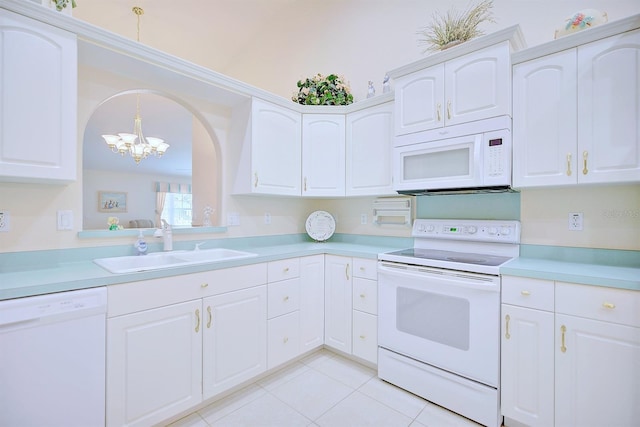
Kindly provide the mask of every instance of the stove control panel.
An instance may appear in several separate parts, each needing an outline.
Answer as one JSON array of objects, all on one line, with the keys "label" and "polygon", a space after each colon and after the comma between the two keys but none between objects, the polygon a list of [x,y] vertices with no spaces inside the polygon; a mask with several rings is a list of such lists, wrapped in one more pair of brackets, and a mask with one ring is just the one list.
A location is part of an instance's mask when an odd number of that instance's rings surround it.
[{"label": "stove control panel", "polygon": [[519,243],[520,239],[520,225],[519,221],[499,220],[486,220],[434,219],[416,219],[413,226],[412,236],[416,238],[422,238],[477,241],[488,242]]}]

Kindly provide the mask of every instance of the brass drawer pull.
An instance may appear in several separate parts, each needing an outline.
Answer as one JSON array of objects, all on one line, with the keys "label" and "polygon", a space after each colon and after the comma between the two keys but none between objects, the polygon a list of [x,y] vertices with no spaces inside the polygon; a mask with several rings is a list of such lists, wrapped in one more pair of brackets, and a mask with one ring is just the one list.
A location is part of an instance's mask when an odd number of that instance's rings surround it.
[{"label": "brass drawer pull", "polygon": [[588,159],[588,153],[589,152],[585,151],[583,153],[583,175],[587,175],[588,173],[587,163]]},{"label": "brass drawer pull", "polygon": [[565,342],[565,338],[566,332],[567,329],[565,325],[562,325],[561,328],[561,349],[560,347],[561,352],[565,353],[567,349]]},{"label": "brass drawer pull", "polygon": [[198,309],[196,309],[195,312],[197,323],[196,322],[195,332],[198,333],[200,328],[200,310]]},{"label": "brass drawer pull", "polygon": [[202,285],[201,283],[201,288],[206,288],[208,287],[208,283],[203,283]]},{"label": "brass drawer pull", "polygon": [[614,309],[616,307],[614,303],[606,302],[605,301],[602,305],[604,308],[609,309]]},{"label": "brass drawer pull", "polygon": [[567,170],[566,172],[567,176],[571,176],[572,172],[571,167],[571,161],[572,157],[571,153],[568,153],[566,157],[567,161]]},{"label": "brass drawer pull", "polygon": [[529,296],[531,295],[530,291],[526,290],[522,290],[521,293],[522,296]]},{"label": "brass drawer pull", "polygon": [[212,323],[212,311],[211,306],[209,306],[207,307],[208,317],[207,328],[210,328]]},{"label": "brass drawer pull", "polygon": [[505,331],[505,337],[507,340],[510,339],[509,325],[510,319],[510,315],[507,314],[505,317],[506,322]]}]

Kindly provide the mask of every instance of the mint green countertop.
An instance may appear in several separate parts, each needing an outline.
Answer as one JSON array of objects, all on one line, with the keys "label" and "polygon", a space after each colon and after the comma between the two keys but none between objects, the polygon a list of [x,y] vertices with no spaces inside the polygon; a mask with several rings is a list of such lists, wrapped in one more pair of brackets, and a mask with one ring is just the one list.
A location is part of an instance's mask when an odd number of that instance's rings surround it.
[{"label": "mint green countertop", "polygon": [[[89,259],[76,259],[80,256],[72,253],[57,257],[51,253],[56,251],[45,251],[31,255],[32,261],[28,259],[29,255],[13,256],[4,254],[4,263],[0,256],[0,300],[103,286],[121,283],[187,274],[296,257],[320,254],[329,254],[362,258],[377,259],[378,253],[407,247],[413,245],[411,239],[399,238],[370,238],[366,236],[335,236],[332,241],[321,243],[312,242],[298,237],[277,239],[269,238],[257,238],[216,240],[206,247],[225,247],[257,253],[257,257],[132,273],[116,274],[111,273],[94,263],[91,259],[96,258],[123,255],[131,255],[131,253],[118,253],[117,249],[104,248],[92,251],[83,250],[94,255]],[[19,262],[11,263],[12,258],[19,258]],[[174,249],[184,249],[179,247],[174,243]]]},{"label": "mint green countertop", "polygon": [[[113,274],[95,264],[92,260],[97,258],[132,255],[132,245],[94,248],[78,248],[63,250],[0,254],[0,300],[16,298],[174,276],[296,257],[324,254],[376,259],[378,253],[414,246],[411,238],[404,238],[349,235],[334,235],[330,241],[322,243],[311,242],[306,235],[288,235],[244,238],[210,240],[204,247],[223,247],[257,253],[256,257],[133,273]],[[523,244],[520,257],[505,264],[500,270],[501,274],[625,289],[640,291],[640,251],[610,251],[590,249],[528,246]],[[194,242],[174,242],[174,250],[193,249]],[[160,250],[158,245],[150,244],[151,252]]]},{"label": "mint green countertop", "polygon": [[579,248],[534,246],[522,245],[520,257],[512,260],[501,266],[500,271],[501,275],[508,275],[574,283],[601,286],[640,291],[640,251],[626,251]]}]

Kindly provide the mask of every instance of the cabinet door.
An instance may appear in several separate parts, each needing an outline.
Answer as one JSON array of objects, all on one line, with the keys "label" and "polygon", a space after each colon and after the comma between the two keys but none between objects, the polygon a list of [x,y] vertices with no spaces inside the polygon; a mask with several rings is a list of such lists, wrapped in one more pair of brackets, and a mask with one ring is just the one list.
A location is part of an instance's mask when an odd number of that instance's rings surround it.
[{"label": "cabinet door", "polygon": [[0,113],[0,180],[13,181],[67,182],[76,180],[77,126],[77,48],[75,35],[0,8],[0,89],[1,104]]},{"label": "cabinet door", "polygon": [[298,356],[300,352],[299,315],[299,310],[268,320],[268,368],[271,369],[288,361]]},{"label": "cabinet door", "polygon": [[254,377],[266,370],[267,328],[267,296],[266,285],[227,293],[207,298],[203,301],[204,316],[203,323],[203,378],[204,398],[206,399]]},{"label": "cabinet door", "polygon": [[554,313],[502,304],[501,363],[501,411],[504,416],[528,426],[550,427],[554,424],[554,334]]},{"label": "cabinet door", "polygon": [[577,182],[578,170],[578,161],[576,153],[577,137],[577,92],[575,80],[577,73],[575,48],[516,65],[513,69],[513,150],[514,162],[513,179],[515,187],[573,184]]},{"label": "cabinet door", "polygon": [[302,143],[302,196],[344,196],[345,180],[345,115],[317,114],[304,114],[303,118]]},{"label": "cabinet door", "polygon": [[300,310],[300,350],[302,354],[323,345],[324,339],[324,279],[325,275],[324,268],[324,255],[315,255],[300,258],[300,300],[299,304]]},{"label": "cabinet door", "polygon": [[301,114],[254,98],[252,105],[252,139],[251,144],[252,150],[252,185],[251,192],[256,193],[279,195],[300,196],[301,158]]},{"label": "cabinet door", "polygon": [[347,196],[392,195],[396,194],[393,188],[392,175],[393,117],[393,102],[384,104],[348,114],[346,125],[346,175],[345,192]]},{"label": "cabinet door", "polygon": [[374,364],[377,364],[377,352],[378,348],[377,339],[377,317],[378,316],[356,310],[353,310],[353,355],[361,358]]},{"label": "cabinet door", "polygon": [[199,403],[202,399],[202,331],[203,325],[201,300],[197,300],[112,318],[107,323],[107,426],[145,426],[158,423]]},{"label": "cabinet door", "polygon": [[640,29],[611,37],[578,47],[578,132],[579,182],[591,183],[640,181]]},{"label": "cabinet door", "polygon": [[443,109],[444,93],[444,63],[395,79],[395,135],[402,135],[442,127],[444,123]]},{"label": "cabinet door", "polygon": [[511,114],[511,71],[509,42],[505,41],[490,47],[468,54],[445,63],[445,101],[444,110],[445,122],[447,126],[498,116]]},{"label": "cabinet door", "polygon": [[330,255],[325,255],[325,337],[324,344],[346,353],[351,354],[352,336],[352,258]]},{"label": "cabinet door", "polygon": [[626,326],[566,315],[556,314],[555,391],[556,400],[555,419],[556,426],[635,426],[640,418],[640,407],[638,403],[640,396],[640,328]]}]

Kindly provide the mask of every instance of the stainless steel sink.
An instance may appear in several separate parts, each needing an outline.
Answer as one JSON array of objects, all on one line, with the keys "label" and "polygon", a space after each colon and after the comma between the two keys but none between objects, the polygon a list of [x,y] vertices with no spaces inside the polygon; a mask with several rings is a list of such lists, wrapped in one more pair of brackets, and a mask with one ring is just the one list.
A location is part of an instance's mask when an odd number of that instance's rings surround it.
[{"label": "stainless steel sink", "polygon": [[213,249],[186,251],[179,251],[152,253],[144,256],[126,256],[95,259],[94,262],[111,273],[125,273],[145,271],[199,264],[218,262],[257,256],[257,254],[248,252],[223,248],[215,248]]}]

